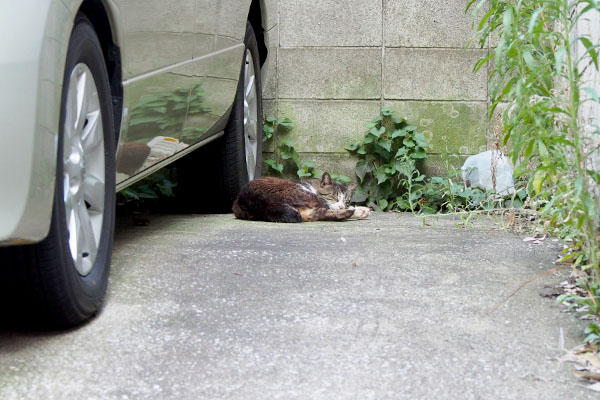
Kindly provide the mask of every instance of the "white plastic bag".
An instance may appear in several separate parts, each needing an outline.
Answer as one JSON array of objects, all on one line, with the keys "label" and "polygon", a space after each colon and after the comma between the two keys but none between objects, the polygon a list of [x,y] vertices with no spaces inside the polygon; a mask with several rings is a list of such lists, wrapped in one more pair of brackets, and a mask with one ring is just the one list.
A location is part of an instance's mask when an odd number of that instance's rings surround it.
[{"label": "white plastic bag", "polygon": [[[468,157],[461,168],[462,172],[462,177],[468,187],[478,187],[489,190],[495,190],[496,193],[502,195],[515,193],[513,177],[514,169],[509,159],[499,151],[495,151],[490,150]],[[494,186],[493,175],[495,175],[495,189]]]}]

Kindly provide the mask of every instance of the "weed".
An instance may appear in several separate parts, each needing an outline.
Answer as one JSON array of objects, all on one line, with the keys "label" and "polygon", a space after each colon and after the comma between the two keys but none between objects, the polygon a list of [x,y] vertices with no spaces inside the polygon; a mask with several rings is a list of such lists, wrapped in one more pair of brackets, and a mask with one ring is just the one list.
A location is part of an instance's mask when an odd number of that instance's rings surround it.
[{"label": "weed", "polygon": [[[295,148],[294,140],[286,137],[283,137],[294,124],[289,118],[265,117],[263,127],[263,143],[273,139],[274,135],[278,132],[282,137],[279,145],[276,149],[275,158],[269,159],[264,159],[265,165],[269,168],[270,172],[279,175],[283,175],[287,165],[294,169],[299,179],[303,179],[322,176],[323,171],[317,168],[314,162],[310,161],[302,161],[299,154]],[[347,184],[353,181],[349,177],[342,175],[329,172],[334,181]]]},{"label": "weed", "polygon": [[[576,27],[589,11],[600,11],[600,4],[594,0],[527,0],[518,2],[505,0],[471,0],[467,7],[475,13],[488,4],[489,9],[477,24],[477,34],[482,48],[494,36],[498,38],[498,44],[474,66],[475,72],[488,63],[492,68],[489,79],[491,99],[490,116],[503,103],[508,103],[502,114],[504,142],[516,167],[515,174],[527,178],[527,191],[535,207],[540,210],[547,232],[573,240],[563,258],[580,271],[580,282],[589,296],[577,299],[577,304],[587,307],[587,313],[598,316],[600,309],[596,304],[600,280],[598,230],[599,193],[596,185],[600,183],[600,175],[592,166],[591,157],[597,150],[593,143],[600,130],[596,127],[588,134],[581,113],[583,103],[600,101],[594,88],[584,87],[582,76],[587,67],[598,69],[598,44],[593,44],[588,36],[578,34]],[[583,55],[575,55],[582,48]],[[598,343],[597,335],[593,340]]]},{"label": "weed", "polygon": [[[353,201],[371,206],[376,210],[383,211],[395,210],[417,212],[428,214],[439,212],[452,213],[482,209],[491,209],[503,203],[505,199],[476,187],[467,187],[463,181],[461,171],[453,167],[447,155],[445,161],[448,173],[445,177],[435,176],[428,179],[418,168],[421,161],[427,158],[425,150],[429,145],[424,135],[418,131],[416,126],[409,124],[404,118],[394,117],[395,112],[387,107],[382,107],[379,115],[373,121],[366,125],[367,132],[364,138],[345,148],[359,158],[355,168],[359,186],[354,196]],[[504,206],[521,205],[526,195],[521,190],[518,195],[508,200]]]}]

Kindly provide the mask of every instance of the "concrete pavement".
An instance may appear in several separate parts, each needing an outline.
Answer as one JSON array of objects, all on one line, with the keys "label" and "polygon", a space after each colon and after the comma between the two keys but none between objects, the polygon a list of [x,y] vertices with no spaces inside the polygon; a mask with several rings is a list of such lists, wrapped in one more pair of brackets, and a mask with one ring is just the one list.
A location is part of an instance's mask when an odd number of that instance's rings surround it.
[{"label": "concrete pavement", "polygon": [[577,399],[598,398],[555,360],[562,355],[558,345],[561,327],[567,349],[582,341],[582,326],[552,300],[539,296],[545,285],[558,283],[561,277],[551,274],[529,284],[495,311],[490,311],[525,280],[553,267],[556,252],[551,242],[535,246],[484,221],[471,228],[460,228],[454,219],[428,219],[429,226],[411,215],[376,213],[368,220],[333,223],[275,224],[234,220],[232,215],[153,216],[150,226],[138,227],[121,220],[117,227],[112,273],[105,308],[97,318],[79,329],[61,333],[0,332],[0,399],[404,399],[427,398],[452,399]]}]

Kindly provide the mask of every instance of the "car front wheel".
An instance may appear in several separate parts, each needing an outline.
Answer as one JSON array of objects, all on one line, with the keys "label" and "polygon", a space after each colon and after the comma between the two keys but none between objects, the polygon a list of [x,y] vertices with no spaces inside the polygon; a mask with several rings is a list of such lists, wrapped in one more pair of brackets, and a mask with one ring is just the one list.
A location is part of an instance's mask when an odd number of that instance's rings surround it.
[{"label": "car front wheel", "polygon": [[2,294],[9,294],[18,306],[13,311],[28,324],[58,327],[76,326],[94,315],[100,308],[107,286],[113,239],[115,208],[115,138],[108,77],[99,40],[89,21],[84,17],[79,17],[75,23],[69,43],[63,85],[58,143],[55,193],[49,235],[37,244],[0,249],[0,259],[6,266],[4,270],[6,287]]}]

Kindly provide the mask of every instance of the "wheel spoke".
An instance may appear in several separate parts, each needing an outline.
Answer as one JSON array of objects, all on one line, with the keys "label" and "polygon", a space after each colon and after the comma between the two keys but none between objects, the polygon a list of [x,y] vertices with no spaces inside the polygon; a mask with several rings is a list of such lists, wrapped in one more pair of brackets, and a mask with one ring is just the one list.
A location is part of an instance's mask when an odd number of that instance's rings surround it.
[{"label": "wheel spoke", "polygon": [[99,178],[90,174],[87,174],[84,180],[84,199],[88,206],[90,211],[103,211],[104,209],[105,182]]},{"label": "wheel spoke", "polygon": [[77,219],[79,223],[77,235],[78,236],[77,241],[78,252],[77,257],[78,261],[81,260],[81,267],[79,272],[83,275],[87,275],[91,269],[92,262],[89,262],[94,259],[97,253],[97,249],[96,238],[88,210],[84,202],[79,202],[76,208]]},{"label": "wheel spoke", "polygon": [[246,154],[246,164],[248,168],[249,179],[252,180],[254,177],[254,168],[251,166],[255,166],[256,162],[256,157],[255,150],[256,152],[256,147],[246,136],[245,140]]},{"label": "wheel spoke", "polygon": [[253,73],[246,82],[245,93],[245,97],[249,103],[248,99],[249,100],[251,100],[255,98],[254,82],[255,78]]},{"label": "wheel spoke", "polygon": [[100,112],[98,111],[93,111],[87,114],[87,119],[88,121],[83,130],[81,134],[81,139],[83,150],[86,152],[93,152],[99,144],[103,142],[103,135],[102,128],[101,124],[99,120]]},{"label": "wheel spoke", "polygon": [[89,90],[87,86],[88,75],[86,71],[84,70],[77,71],[76,67],[77,78],[76,83],[77,99],[76,97],[77,105],[77,109],[75,127],[76,132],[81,132],[85,124],[87,118],[88,100],[88,92]]},{"label": "wheel spoke", "polygon": [[245,132],[250,141],[253,142],[257,140],[257,136],[256,121],[254,118],[250,117],[247,121]]}]

